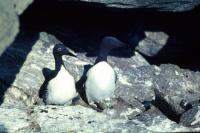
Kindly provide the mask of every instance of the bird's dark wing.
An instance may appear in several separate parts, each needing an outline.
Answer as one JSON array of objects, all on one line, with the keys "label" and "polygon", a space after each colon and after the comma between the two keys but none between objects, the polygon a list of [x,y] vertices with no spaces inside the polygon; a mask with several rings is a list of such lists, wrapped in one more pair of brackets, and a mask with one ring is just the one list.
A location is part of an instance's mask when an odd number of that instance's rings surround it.
[{"label": "bird's dark wing", "polygon": [[45,80],[39,90],[39,97],[43,99],[45,98],[45,96],[47,89],[48,82],[55,76],[55,72],[47,68],[43,68],[42,72],[45,79]]},{"label": "bird's dark wing", "polygon": [[85,64],[83,73],[79,81],[76,82],[76,87],[77,91],[82,99],[88,104],[88,101],[86,96],[85,87],[85,83],[87,79],[87,75],[88,71],[92,66],[93,65],[86,65]]}]

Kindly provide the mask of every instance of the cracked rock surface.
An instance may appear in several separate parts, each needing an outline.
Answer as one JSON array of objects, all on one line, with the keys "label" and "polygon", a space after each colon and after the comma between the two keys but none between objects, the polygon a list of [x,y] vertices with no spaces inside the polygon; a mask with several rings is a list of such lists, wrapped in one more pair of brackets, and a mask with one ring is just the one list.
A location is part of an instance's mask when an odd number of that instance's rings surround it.
[{"label": "cracked rock surface", "polygon": [[[44,105],[39,97],[39,91],[45,79],[42,71],[45,69],[54,70],[54,59],[52,54],[52,50],[55,44],[60,42],[55,36],[45,32],[35,33],[21,32],[14,43],[6,51],[0,58],[0,72],[1,70],[0,81],[0,132],[142,132],[159,132],[163,131],[167,132],[178,131],[176,132],[187,131],[200,131],[199,126],[193,126],[189,127],[185,120],[194,123],[198,125],[199,114],[197,111],[198,102],[200,95],[200,73],[182,69],[174,65],[165,65],[157,66],[151,65],[138,53],[134,51],[130,57],[122,56],[118,57],[113,55],[108,57],[108,61],[116,72],[118,77],[116,85],[115,95],[118,100],[112,109],[106,109],[102,112],[98,112],[88,107],[82,105],[58,106]],[[84,52],[77,52],[77,58],[64,56],[63,59],[68,70],[74,77],[76,81],[79,81],[83,74],[86,65],[90,65],[94,63],[96,57],[90,57]],[[180,103],[182,99],[191,105],[191,108],[185,108]],[[192,111],[194,115],[188,117],[187,112]],[[178,119],[178,121],[171,118],[171,116]]]},{"label": "cracked rock surface", "polygon": [[[83,0],[81,1],[92,2],[102,4],[108,7],[121,8],[138,8],[151,9],[155,9],[161,11],[185,11],[193,9],[194,7],[200,3],[200,1],[198,0],[187,0],[181,1],[173,0],[141,0],[143,1],[137,0]],[[59,0],[62,1],[64,0]]]}]

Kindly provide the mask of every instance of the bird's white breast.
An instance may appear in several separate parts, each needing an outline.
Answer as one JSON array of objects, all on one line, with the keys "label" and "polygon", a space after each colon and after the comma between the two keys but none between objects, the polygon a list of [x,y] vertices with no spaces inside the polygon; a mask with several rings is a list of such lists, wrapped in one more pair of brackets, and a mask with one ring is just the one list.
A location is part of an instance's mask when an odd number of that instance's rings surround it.
[{"label": "bird's white breast", "polygon": [[100,62],[95,65],[88,71],[87,76],[87,80],[85,85],[86,89],[86,95],[88,99],[89,102],[93,101],[94,102],[98,102],[104,99],[111,97],[111,96],[114,92],[115,88],[115,76],[116,76],[114,71],[110,65],[107,62],[103,61],[101,62]]},{"label": "bird's white breast", "polygon": [[64,104],[68,102],[73,99],[73,98],[77,96],[77,93],[75,87],[75,81],[74,79],[64,67],[65,66],[61,66],[61,68],[56,77],[49,81],[48,86],[47,84],[47,89],[46,102],[49,104]]}]

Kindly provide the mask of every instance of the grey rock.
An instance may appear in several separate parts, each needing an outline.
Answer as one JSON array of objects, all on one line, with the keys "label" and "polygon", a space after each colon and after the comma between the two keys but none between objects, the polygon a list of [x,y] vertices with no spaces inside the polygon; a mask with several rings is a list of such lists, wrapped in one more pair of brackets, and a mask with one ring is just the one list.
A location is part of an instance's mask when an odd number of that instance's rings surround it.
[{"label": "grey rock", "polygon": [[11,2],[7,1],[0,0],[0,13],[1,11],[0,16],[0,55],[1,55],[3,51],[7,48],[7,46],[13,42],[19,30],[19,26],[18,17],[12,9],[10,5],[10,3]]},{"label": "grey rock", "polygon": [[34,0],[9,0],[11,3],[12,8],[13,8],[18,15],[21,15],[25,10]]},{"label": "grey rock", "polygon": [[0,15],[0,56],[3,52],[14,40],[19,31],[19,24],[18,15],[22,14],[23,12],[28,6],[30,4],[34,1],[32,0],[0,0],[0,10],[1,14]]},{"label": "grey rock", "polygon": [[164,119],[168,119],[166,116],[161,113],[161,111],[154,106],[153,106],[148,110],[146,111],[141,113],[134,118],[135,119],[142,122],[147,126],[149,126],[153,124],[154,118],[158,117],[161,119],[159,120]]},{"label": "grey rock", "polygon": [[170,110],[170,115],[172,115],[172,117],[177,117],[177,121],[182,113],[186,110],[181,105],[181,101],[184,100],[190,103],[190,102],[199,100],[200,92],[199,88],[200,78],[200,73],[187,70],[180,69],[180,68],[174,65],[162,65],[159,67],[160,71],[157,71],[156,75],[154,76],[155,78],[155,82],[154,87],[156,97],[156,101],[160,107],[161,108],[165,110],[166,112]]},{"label": "grey rock", "polygon": [[138,132],[142,132],[146,131],[143,126],[139,125],[135,123],[128,125],[123,124],[127,122],[127,120],[125,119],[110,119],[110,117],[101,113],[97,113],[97,112],[89,108],[86,108],[82,106],[78,105],[79,106],[70,106],[66,107],[56,106],[38,106],[34,108],[31,114],[31,117],[35,118],[35,121],[39,124],[41,128],[41,132],[133,132],[137,131]]},{"label": "grey rock", "polygon": [[[26,58],[26,55],[29,51],[26,44],[20,44],[20,41],[8,48],[7,53],[4,57],[0,59],[3,63],[0,63],[0,69],[3,73],[0,75],[0,79],[9,84],[23,90],[25,93],[29,94],[34,97],[36,96],[39,89],[43,83],[45,79],[42,73],[42,69],[45,68],[52,70],[54,69],[54,59],[52,53],[52,49],[56,43],[60,43],[54,36],[44,33],[40,33],[40,37],[32,47],[32,51],[31,51]],[[108,61],[114,68],[117,71],[119,80],[118,83],[122,85],[125,84],[129,84],[125,81],[127,77],[121,77],[124,73],[120,70],[128,71],[128,68],[133,69],[138,66],[145,65],[143,64],[148,64],[143,57],[136,53],[133,57],[129,58],[125,58],[109,57]],[[95,59],[94,57],[89,58],[83,53],[78,53],[78,58],[64,56],[63,58],[65,65],[70,73],[73,75],[76,81],[80,80],[81,76],[83,75],[84,69],[84,65],[92,65]],[[19,62],[16,62],[18,58],[24,59],[25,61],[19,72],[19,74],[16,67],[19,67]],[[14,82],[13,79],[13,73],[17,73]],[[24,50],[20,48],[24,46]],[[12,56],[14,52],[15,56]],[[21,47],[18,47],[20,45]]]},{"label": "grey rock", "polygon": [[[41,100],[38,93],[45,80],[45,78],[42,72],[45,68],[50,71],[54,69],[54,59],[52,53],[52,49],[56,43],[62,43],[55,37],[47,33],[43,32],[38,35],[29,34],[25,32],[9,47],[0,59],[0,71],[2,72],[0,76],[0,99],[2,99],[0,109],[1,113],[0,114],[0,129],[4,131],[13,132],[86,132],[137,132],[172,131],[198,131],[197,128],[187,128],[179,125],[169,119],[159,112],[153,110],[154,115],[148,115],[144,117],[147,121],[139,119],[137,116],[141,114],[145,113],[145,102],[152,104],[151,102],[155,99],[154,89],[156,84],[158,90],[164,94],[169,92],[168,96],[173,98],[172,90],[165,88],[160,89],[159,85],[168,85],[164,81],[169,80],[169,82],[177,70],[179,75],[183,74],[187,75],[187,80],[183,77],[176,76],[176,83],[173,78],[174,84],[180,84],[183,79],[188,90],[196,91],[190,95],[192,96],[198,95],[198,87],[199,75],[190,71],[186,71],[172,65],[165,65],[160,67],[149,65],[141,55],[135,52],[135,55],[129,58],[125,57],[108,56],[108,61],[114,68],[118,76],[115,94],[115,98],[120,99],[112,109],[107,109],[100,113],[86,106],[77,105],[73,106],[46,106],[39,104]],[[86,65],[90,65],[94,63],[96,57],[87,57],[86,53],[77,53],[77,58],[73,57],[63,56],[64,62],[67,68],[74,77],[78,82],[84,73]],[[178,87],[176,94],[180,93]],[[179,86],[183,90],[183,86],[179,85]],[[188,100],[186,95],[184,99]],[[162,81],[160,84],[159,79]],[[160,78],[163,78],[163,82]]]},{"label": "grey rock", "polygon": [[148,107],[151,106],[152,101],[155,101],[155,104],[171,119],[178,122],[181,114],[189,108],[181,105],[181,103],[184,99],[190,105],[194,101],[198,101],[200,96],[199,89],[200,77],[200,73],[181,69],[174,65],[166,65],[161,65],[160,67],[148,65],[141,66],[134,69],[130,71],[126,71],[122,69],[123,71],[123,75],[127,75],[123,79],[119,79],[120,82],[117,83],[118,86],[115,92],[116,96],[120,97],[128,103],[136,105],[134,101],[140,101],[140,103],[144,103],[144,106]]},{"label": "grey rock", "polygon": [[[22,32],[22,36],[26,36],[27,40],[26,39],[27,43],[21,43],[21,38],[18,38],[12,46],[7,49],[5,54],[0,58],[1,63],[0,64],[0,69],[2,73],[0,76],[1,82],[11,86],[6,92],[4,96],[4,102],[20,102],[17,104],[21,104],[25,103],[26,106],[29,106],[34,103],[38,101],[38,92],[45,79],[45,78],[42,72],[43,68],[49,69],[50,71],[54,69],[54,59],[52,53],[52,49],[56,43],[61,43],[55,37],[46,33],[40,33],[39,38],[35,37],[32,34],[30,38],[27,34],[23,33]],[[123,69],[127,71],[129,66],[130,69],[146,64],[148,64],[144,58],[137,53],[136,52],[134,57],[128,58],[120,58],[112,56],[108,58],[108,62],[114,67],[118,74],[119,81],[116,82],[122,82],[122,86],[124,84],[123,77],[121,77],[123,73],[119,70]],[[94,63],[95,59],[94,57],[86,57],[85,53],[78,53],[78,58],[64,56],[63,58],[64,62],[67,67],[68,71],[72,74],[77,81],[79,81],[84,72],[84,65],[90,65]],[[32,44],[33,46],[31,49],[32,50],[29,54],[30,48]],[[13,77],[13,75],[15,72],[17,76]],[[24,65],[20,68],[20,64]],[[2,88],[6,88],[5,84]],[[31,39],[31,37],[36,39],[37,40]],[[21,101],[18,99],[24,99]]]},{"label": "grey rock", "polygon": [[145,38],[141,40],[136,48],[136,50],[145,55],[150,56],[154,56],[159,53],[159,52],[167,43],[169,37],[166,33],[162,32],[145,32]]},{"label": "grey rock", "polygon": [[[133,99],[129,104],[127,101],[123,100],[123,98],[118,98],[116,99],[115,99],[111,101],[112,105],[112,107],[111,108],[107,108],[103,110],[103,113],[111,117],[112,118],[117,119],[115,118],[122,119],[127,119],[131,120],[132,119],[139,114],[145,111],[145,108],[142,103],[138,101]],[[113,102],[114,100],[114,104]]]},{"label": "grey rock", "polygon": [[[186,0],[182,1],[174,0],[156,0],[158,1],[152,0],[141,0],[143,1],[135,0],[82,0],[82,1],[98,3],[103,5],[107,7],[120,8],[124,8],[128,9],[133,8],[152,9],[158,10],[161,11],[171,11],[175,12],[186,11],[193,9],[196,6],[200,4],[200,1],[198,0]],[[66,0],[62,0],[60,1],[64,1]]]},{"label": "grey rock", "polygon": [[28,116],[26,112],[26,111],[15,108],[9,107],[10,106],[6,107],[0,107],[1,114],[0,117],[0,126],[2,123],[3,127],[1,125],[0,127],[0,131],[3,132],[16,132],[20,131],[20,129],[25,127],[29,127],[30,123],[30,118],[28,118]]},{"label": "grey rock", "polygon": [[[130,104],[132,104],[139,109],[142,110],[145,108],[149,108],[147,107],[150,106],[152,100],[153,101],[155,98],[155,96],[153,88],[153,82],[154,78],[153,77],[153,73],[155,69],[154,66],[147,65],[143,65],[136,68],[127,70],[128,71],[123,71],[123,75],[126,75],[124,76],[120,76],[119,81],[121,81],[117,83],[117,88],[115,92],[116,97],[120,97],[125,101]],[[147,103],[146,106],[144,103]],[[143,103],[142,106],[141,105],[141,103]],[[139,102],[140,104],[138,104]]]},{"label": "grey rock", "polygon": [[189,110],[184,113],[183,114],[180,119],[180,124],[181,124],[188,127],[200,127],[200,106],[197,106]]},{"label": "grey rock", "polygon": [[[179,125],[169,120],[165,116],[160,117],[159,115],[155,115],[151,119],[152,115],[145,116],[146,120],[146,122],[139,118],[133,120],[121,119],[112,119],[108,116],[102,113],[98,113],[92,109],[83,107],[79,105],[75,106],[65,106],[67,107],[59,106],[53,106],[50,105],[46,106],[33,106],[25,110],[9,107],[11,106],[5,106],[0,108],[1,113],[0,116],[1,120],[0,121],[6,127],[8,132],[18,132],[22,133],[29,132],[137,132],[141,133],[150,132],[162,132],[160,131],[170,132],[197,131],[200,129],[198,128],[187,128]],[[6,119],[5,117],[6,114]],[[6,128],[1,128],[4,129]]]},{"label": "grey rock", "polygon": [[135,120],[137,120],[141,122],[147,126],[147,129],[151,131],[158,132],[185,132],[198,131],[199,129],[200,128],[192,129],[194,128],[189,128],[182,126],[181,126],[174,122],[170,120],[160,112],[157,108],[153,106],[152,108],[147,111],[142,113],[135,118]]}]

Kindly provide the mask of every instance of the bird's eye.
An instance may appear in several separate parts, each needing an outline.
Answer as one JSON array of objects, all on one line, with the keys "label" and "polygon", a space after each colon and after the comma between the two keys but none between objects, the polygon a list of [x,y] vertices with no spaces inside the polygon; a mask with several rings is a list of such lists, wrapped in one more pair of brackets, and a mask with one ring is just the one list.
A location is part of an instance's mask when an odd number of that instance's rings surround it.
[{"label": "bird's eye", "polygon": [[59,48],[58,47],[57,51],[61,51],[63,49]]}]

